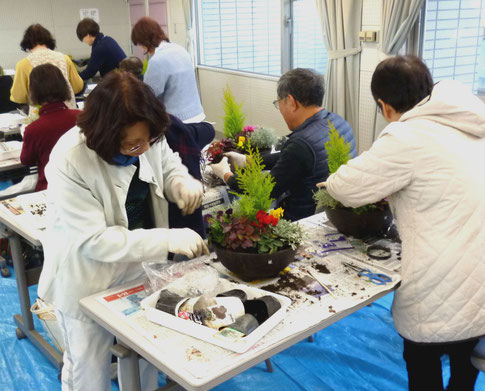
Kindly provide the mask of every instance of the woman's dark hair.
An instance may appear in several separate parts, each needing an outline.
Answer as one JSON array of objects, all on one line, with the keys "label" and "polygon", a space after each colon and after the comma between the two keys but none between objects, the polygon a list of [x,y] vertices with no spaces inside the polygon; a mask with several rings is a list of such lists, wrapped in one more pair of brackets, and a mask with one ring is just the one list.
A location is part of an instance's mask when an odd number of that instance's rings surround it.
[{"label": "woman's dark hair", "polygon": [[151,51],[158,47],[161,42],[164,41],[170,42],[168,38],[160,26],[157,21],[149,17],[142,17],[134,26],[132,30],[131,38],[134,45],[142,45],[147,47],[148,51]]},{"label": "woman's dark hair", "polygon": [[46,45],[47,48],[54,50],[56,46],[56,41],[48,30],[39,24],[33,24],[26,29],[22,40],[20,46],[23,51],[27,51],[32,49],[38,45]]},{"label": "woman's dark hair", "polygon": [[34,105],[42,105],[47,103],[60,102],[66,101],[71,99],[71,93],[67,82],[59,68],[51,64],[48,63],[34,67],[30,74],[29,85],[29,91],[31,103]]},{"label": "woman's dark hair", "polygon": [[156,97],[150,87],[128,72],[109,72],[88,96],[85,102],[84,110],[78,117],[77,123],[81,130],[85,134],[87,146],[94,151],[109,164],[114,164],[113,157],[120,153],[121,141],[125,128],[140,122],[147,122],[150,133],[150,139],[156,138],[161,139],[167,131],[170,121],[163,104]]},{"label": "woman's dark hair", "polygon": [[81,42],[85,36],[89,34],[90,35],[94,37],[96,37],[99,33],[100,29],[98,23],[94,20],[90,18],[83,18],[78,24],[76,29],[76,33],[78,37],[78,38]]},{"label": "woman's dark hair", "polygon": [[134,75],[139,78],[141,75],[142,77],[143,69],[143,63],[139,58],[135,56],[131,56],[124,59],[120,62],[119,67],[120,71],[125,71],[130,73]]},{"label": "woman's dark hair", "polygon": [[404,113],[412,108],[423,99],[431,94],[433,87],[433,80],[430,72],[426,65],[418,57],[409,55],[388,58],[379,63],[374,72],[371,83],[371,90],[376,103],[380,106],[378,99],[390,105],[399,113]]},{"label": "woman's dark hair", "polygon": [[323,76],[310,69],[300,68],[295,68],[282,75],[278,81],[277,86],[277,94],[280,99],[284,99],[290,94],[301,104],[306,107],[311,106],[322,106],[324,94],[325,93]]}]

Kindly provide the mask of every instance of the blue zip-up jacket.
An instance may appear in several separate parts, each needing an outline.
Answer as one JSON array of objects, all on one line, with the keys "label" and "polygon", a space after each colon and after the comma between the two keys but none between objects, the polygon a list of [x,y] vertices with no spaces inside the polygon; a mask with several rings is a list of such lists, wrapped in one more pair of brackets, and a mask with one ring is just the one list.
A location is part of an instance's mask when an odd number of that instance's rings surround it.
[{"label": "blue zip-up jacket", "polygon": [[104,36],[101,32],[96,37],[92,47],[91,56],[87,68],[81,72],[79,74],[83,80],[91,79],[99,70],[101,77],[102,77],[109,72],[119,67],[119,64],[126,56],[124,52],[114,39],[108,36]]}]

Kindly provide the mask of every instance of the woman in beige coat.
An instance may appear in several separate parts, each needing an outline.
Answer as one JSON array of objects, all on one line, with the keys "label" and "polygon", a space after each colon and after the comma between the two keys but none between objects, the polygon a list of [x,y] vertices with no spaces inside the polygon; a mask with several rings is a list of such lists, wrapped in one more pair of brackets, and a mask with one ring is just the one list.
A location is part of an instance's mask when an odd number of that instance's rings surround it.
[{"label": "woman in beige coat", "polygon": [[392,310],[396,329],[404,339],[404,358],[407,363],[410,390],[443,390],[442,371],[440,358],[444,353],[450,356],[451,376],[447,390],[473,390],[478,371],[471,364],[470,355],[480,336],[485,335],[485,177],[482,172],[485,165],[485,105],[463,84],[450,80],[441,81],[434,86],[429,70],[419,58],[411,56],[400,56],[380,62],[373,76],[371,86],[373,95],[385,119],[390,123],[368,151],[353,159],[328,178],[326,185],[330,194],[347,206],[356,207],[388,198],[395,217],[402,242],[402,282],[395,294]]}]

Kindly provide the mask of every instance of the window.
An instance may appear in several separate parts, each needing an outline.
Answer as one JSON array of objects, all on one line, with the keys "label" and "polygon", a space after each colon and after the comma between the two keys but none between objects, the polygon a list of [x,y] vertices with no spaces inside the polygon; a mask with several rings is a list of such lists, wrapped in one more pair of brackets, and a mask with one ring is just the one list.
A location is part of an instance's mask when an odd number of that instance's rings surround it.
[{"label": "window", "polygon": [[[197,4],[199,48],[199,64],[203,65],[276,76],[281,75],[282,71],[295,67],[309,67],[325,73],[327,58],[318,19],[317,18],[315,0],[272,0],[199,0]],[[293,30],[286,33],[288,27]]]},{"label": "window", "polygon": [[313,0],[311,1],[301,0],[292,2],[293,8],[292,12],[294,21],[293,32],[292,68],[301,67],[314,69],[325,75],[328,60],[326,48],[322,36],[321,26],[317,14],[316,2]]},{"label": "window", "polygon": [[429,68],[435,81],[446,79],[455,79],[471,86],[475,92],[485,94],[485,56],[484,23],[483,13],[485,6],[485,0],[427,0],[425,5],[424,30],[422,48],[422,57]]}]

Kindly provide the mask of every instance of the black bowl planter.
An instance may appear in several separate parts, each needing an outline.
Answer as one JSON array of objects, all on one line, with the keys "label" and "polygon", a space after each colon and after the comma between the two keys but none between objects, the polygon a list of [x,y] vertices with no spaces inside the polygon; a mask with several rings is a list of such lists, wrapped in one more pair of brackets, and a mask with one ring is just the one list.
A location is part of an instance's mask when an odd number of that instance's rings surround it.
[{"label": "black bowl planter", "polygon": [[329,208],[325,208],[325,212],[329,220],[336,228],[341,233],[353,236],[357,238],[362,238],[368,236],[378,236],[384,234],[391,225],[393,218],[392,214],[388,206],[376,209],[362,214],[355,214],[351,208],[339,208],[333,209]]},{"label": "black bowl planter", "polygon": [[229,270],[236,274],[245,281],[249,281],[278,276],[276,275],[292,262],[293,262],[296,251],[290,247],[276,252],[272,254],[264,254],[241,252],[215,246],[215,252],[219,261]]}]

